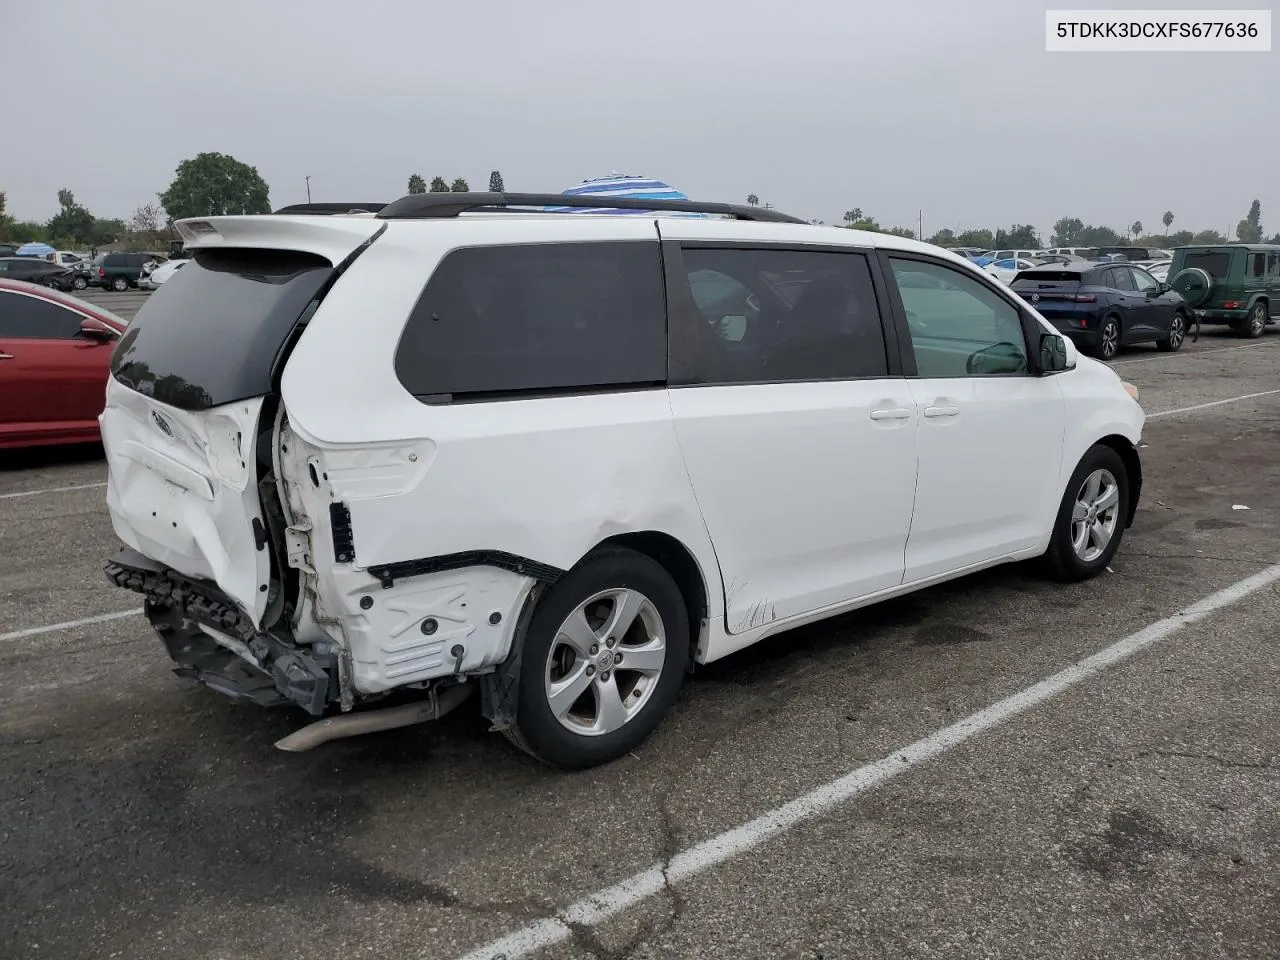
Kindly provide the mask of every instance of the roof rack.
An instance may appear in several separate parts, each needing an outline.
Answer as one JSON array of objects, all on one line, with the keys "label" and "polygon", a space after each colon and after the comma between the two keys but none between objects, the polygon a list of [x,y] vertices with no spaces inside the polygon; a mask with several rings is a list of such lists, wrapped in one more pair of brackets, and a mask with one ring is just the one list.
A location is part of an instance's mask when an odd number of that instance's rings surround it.
[{"label": "roof rack", "polygon": [[276,210],[273,214],[282,214],[327,215],[353,213],[377,213],[388,205],[382,202],[370,203],[317,202],[289,205]]},{"label": "roof rack", "polygon": [[472,211],[495,212],[528,212],[517,208],[577,207],[582,208],[720,214],[741,220],[794,223],[804,224],[808,222],[776,210],[749,206],[687,200],[653,199],[596,194],[567,195],[563,194],[472,192],[465,193],[430,192],[405,196],[379,208],[378,219],[451,218]]}]

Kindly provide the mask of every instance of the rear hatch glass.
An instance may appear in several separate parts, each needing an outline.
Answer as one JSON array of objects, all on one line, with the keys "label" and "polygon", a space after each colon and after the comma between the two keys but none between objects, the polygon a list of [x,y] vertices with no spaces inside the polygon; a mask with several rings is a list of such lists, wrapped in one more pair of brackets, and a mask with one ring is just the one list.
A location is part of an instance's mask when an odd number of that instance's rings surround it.
[{"label": "rear hatch glass", "polygon": [[1229,275],[1230,263],[1230,255],[1224,252],[1187,253],[1182,268],[1200,268],[1216,279],[1227,279]]},{"label": "rear hatch glass", "polygon": [[111,372],[120,383],[165,404],[187,410],[200,410],[270,393],[277,359],[304,311],[321,290],[333,269],[329,260],[315,254],[283,250],[219,249],[195,251],[192,261],[155,291],[129,325],[113,355]]},{"label": "rear hatch glass", "polygon": [[1026,300],[1035,295],[1041,300],[1073,300],[1081,284],[1082,276],[1078,271],[1062,270],[1037,270],[1033,272],[1023,271],[1016,275],[1011,285],[1012,289]]}]

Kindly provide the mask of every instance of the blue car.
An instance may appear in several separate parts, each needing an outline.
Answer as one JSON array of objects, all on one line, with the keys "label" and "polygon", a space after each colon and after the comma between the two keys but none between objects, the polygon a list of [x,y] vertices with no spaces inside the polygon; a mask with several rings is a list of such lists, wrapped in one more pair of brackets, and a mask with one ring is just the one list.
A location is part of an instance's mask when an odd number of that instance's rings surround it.
[{"label": "blue car", "polygon": [[1050,264],[1022,270],[1012,280],[1010,289],[1031,305],[1060,332],[1070,337],[1081,350],[1102,360],[1111,360],[1123,345],[1154,341],[1159,350],[1169,352],[1179,349],[1185,338],[1191,311],[1182,296],[1138,266],[1129,263],[1084,261],[1067,264]]}]

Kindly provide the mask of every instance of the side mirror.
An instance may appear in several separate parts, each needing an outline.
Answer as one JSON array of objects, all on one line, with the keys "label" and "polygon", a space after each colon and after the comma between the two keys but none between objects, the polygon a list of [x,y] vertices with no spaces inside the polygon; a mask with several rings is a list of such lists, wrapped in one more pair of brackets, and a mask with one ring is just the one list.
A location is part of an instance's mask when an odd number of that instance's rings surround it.
[{"label": "side mirror", "polygon": [[1171,284],[1167,282],[1161,281],[1159,284],[1159,293],[1162,294],[1169,292],[1172,290]]},{"label": "side mirror", "polygon": [[1056,373],[1075,368],[1076,363],[1075,350],[1074,344],[1066,337],[1057,334],[1045,332],[1040,337],[1040,364],[1042,373]]},{"label": "side mirror", "polygon": [[87,318],[82,321],[80,328],[80,333],[83,337],[100,343],[104,343],[116,339],[118,335],[116,331],[104,322],[91,318]]}]

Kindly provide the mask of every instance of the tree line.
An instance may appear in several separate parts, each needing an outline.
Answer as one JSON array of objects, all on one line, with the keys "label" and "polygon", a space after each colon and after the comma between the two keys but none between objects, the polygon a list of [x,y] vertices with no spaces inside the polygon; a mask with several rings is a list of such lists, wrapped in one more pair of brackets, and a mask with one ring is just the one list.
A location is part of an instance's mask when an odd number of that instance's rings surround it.
[{"label": "tree line", "polygon": [[[1165,233],[1147,233],[1142,221],[1136,221],[1122,231],[1106,226],[1088,225],[1078,218],[1064,217],[1056,222],[1048,242],[1044,244],[1038,232],[1031,224],[1014,224],[1008,228],[987,229],[981,228],[958,232],[945,227],[926,239],[930,243],[946,247],[974,247],[986,250],[1009,248],[1018,249],[1041,249],[1045,247],[1090,247],[1132,245],[1162,248],[1190,245],[1209,245],[1229,242],[1229,237],[1216,230],[1208,229],[1195,232],[1189,230],[1169,231],[1176,219],[1173,211],[1165,211],[1161,219]],[[1280,232],[1267,239],[1262,225],[1260,201],[1254,199],[1245,217],[1238,222],[1234,240],[1249,243],[1266,242],[1280,244]],[[843,218],[845,227],[889,234],[915,239],[915,231],[905,227],[885,227],[856,207],[845,212]],[[747,202],[752,205],[759,203],[755,193],[748,195]]]}]

